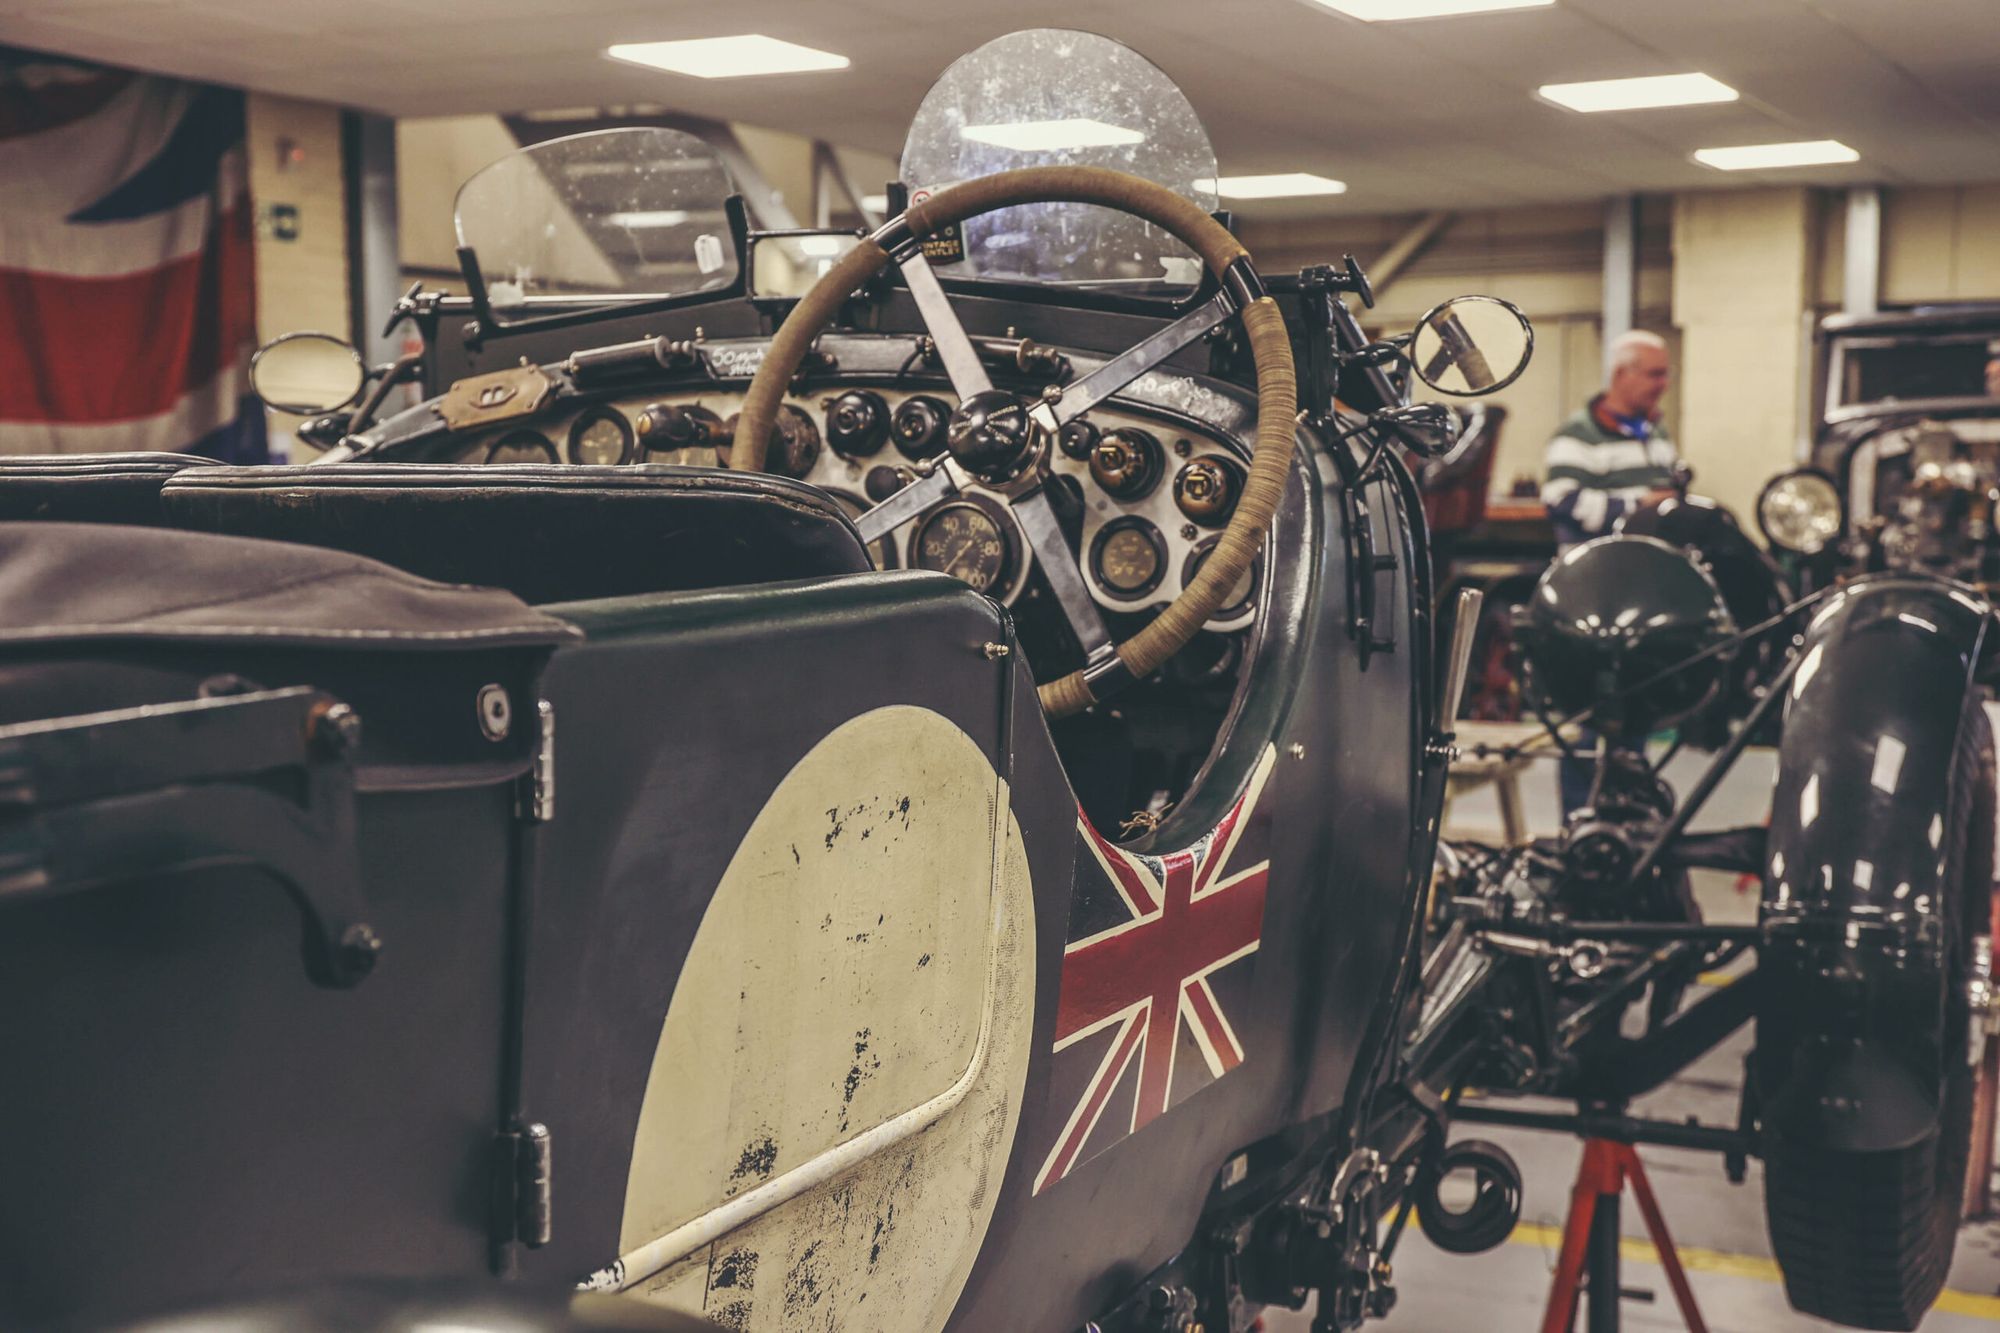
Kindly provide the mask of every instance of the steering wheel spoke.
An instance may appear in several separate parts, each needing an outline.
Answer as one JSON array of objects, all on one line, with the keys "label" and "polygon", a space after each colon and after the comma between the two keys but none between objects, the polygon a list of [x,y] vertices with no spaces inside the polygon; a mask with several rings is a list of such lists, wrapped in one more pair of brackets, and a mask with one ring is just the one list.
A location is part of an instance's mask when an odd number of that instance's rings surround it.
[{"label": "steering wheel spoke", "polygon": [[1061,388],[1057,397],[1043,399],[1030,413],[1042,428],[1052,433],[1093,408],[1177,352],[1202,337],[1237,313],[1241,306],[1226,288],[1187,314],[1174,321],[1080,379]]},{"label": "steering wheel spoke", "polygon": [[912,245],[897,262],[954,390],[962,403],[980,394],[991,393],[993,386],[980,354],[968,336],[920,245]]},{"label": "steering wheel spoke", "polygon": [[935,504],[958,493],[960,487],[949,460],[943,460],[940,466],[913,481],[861,515],[855,522],[865,545],[870,545],[898,529]]},{"label": "steering wheel spoke", "polygon": [[1045,491],[1040,489],[1013,499],[1011,505],[1036,559],[1087,659],[1095,661],[1114,647],[1109,632],[1083,578],[1076,554],[1071,550]]}]

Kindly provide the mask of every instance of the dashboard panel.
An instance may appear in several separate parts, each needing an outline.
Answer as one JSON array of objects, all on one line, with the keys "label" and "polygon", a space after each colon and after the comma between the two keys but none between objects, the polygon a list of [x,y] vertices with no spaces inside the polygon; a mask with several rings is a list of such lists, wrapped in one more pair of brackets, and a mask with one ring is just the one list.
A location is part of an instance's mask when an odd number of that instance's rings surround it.
[{"label": "dashboard panel", "polygon": [[[1050,455],[1052,500],[1080,526],[1079,561],[1092,599],[1107,613],[1151,613],[1180,594],[1212,550],[1241,492],[1246,464],[1233,444],[1167,412],[1151,413],[1115,399],[1066,426]],[[955,400],[947,388],[844,383],[786,396],[766,467],[829,491],[856,517],[907,483],[914,467],[941,452]],[[458,462],[714,465],[725,456],[743,394],[732,385],[605,396],[570,410],[545,413],[531,423],[464,435],[451,450]],[[1011,607],[1028,585],[1033,566],[1025,535],[1001,493],[975,485],[875,543],[872,554],[881,568],[918,567],[946,571]],[[1213,631],[1240,630],[1254,620],[1262,559],[1204,627]]]}]

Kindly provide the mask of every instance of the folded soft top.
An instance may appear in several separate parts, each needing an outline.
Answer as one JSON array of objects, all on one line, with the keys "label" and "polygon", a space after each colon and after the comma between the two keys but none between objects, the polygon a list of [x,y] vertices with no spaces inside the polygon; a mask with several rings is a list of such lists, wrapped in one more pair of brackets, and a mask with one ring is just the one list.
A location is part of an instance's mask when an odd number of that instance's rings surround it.
[{"label": "folded soft top", "polygon": [[0,648],[91,640],[238,642],[350,649],[443,650],[557,643],[581,635],[575,628],[498,589],[430,582],[374,560],[323,548],[249,538],[106,524],[0,522]]}]

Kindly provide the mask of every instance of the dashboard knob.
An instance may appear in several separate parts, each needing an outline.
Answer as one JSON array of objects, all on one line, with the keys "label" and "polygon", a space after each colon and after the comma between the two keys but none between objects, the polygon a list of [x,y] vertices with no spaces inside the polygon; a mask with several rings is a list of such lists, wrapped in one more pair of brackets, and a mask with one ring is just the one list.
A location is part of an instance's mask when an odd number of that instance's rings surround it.
[{"label": "dashboard knob", "polygon": [[1079,461],[1084,461],[1090,458],[1101,436],[1099,428],[1085,418],[1078,418],[1062,426],[1058,434],[1058,446],[1066,456]]},{"label": "dashboard knob", "polygon": [[1236,504],[1241,488],[1240,474],[1232,463],[1216,455],[1203,455],[1193,459],[1181,468],[1175,478],[1173,492],[1176,505],[1187,518],[1204,527],[1219,527],[1226,523]]},{"label": "dashboard knob", "polygon": [[869,469],[864,482],[864,492],[869,500],[878,504],[894,495],[908,483],[908,478],[898,468],[887,465],[877,465]]},{"label": "dashboard knob", "polygon": [[896,408],[891,421],[891,438],[900,452],[910,459],[919,461],[936,456],[946,447],[952,410],[942,400],[928,396],[915,396],[905,400]]},{"label": "dashboard knob", "polygon": [[826,412],[826,442],[836,453],[849,457],[868,457],[878,452],[887,440],[890,416],[887,404],[881,395],[871,390],[850,390],[833,400]]},{"label": "dashboard knob", "polygon": [[1091,451],[1089,467],[1093,478],[1102,489],[1115,498],[1126,500],[1139,498],[1153,489],[1162,470],[1163,455],[1158,441],[1148,432],[1134,428],[1123,428],[1104,434]]},{"label": "dashboard knob", "polygon": [[635,422],[635,430],[640,446],[648,452],[665,452],[709,446],[727,446],[727,434],[722,419],[714,412],[698,405],[688,406],[653,404],[639,413]]}]

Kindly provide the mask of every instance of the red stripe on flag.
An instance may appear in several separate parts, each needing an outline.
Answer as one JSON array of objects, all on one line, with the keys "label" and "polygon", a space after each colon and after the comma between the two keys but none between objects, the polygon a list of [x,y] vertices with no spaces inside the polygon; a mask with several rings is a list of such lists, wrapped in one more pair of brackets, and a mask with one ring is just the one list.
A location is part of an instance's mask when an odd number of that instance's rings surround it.
[{"label": "red stripe on flag", "polygon": [[253,257],[250,207],[246,200],[218,215],[201,250],[153,269],[118,276],[87,278],[0,268],[0,420],[104,423],[152,416],[170,410],[187,392],[209,382],[255,338]]}]

